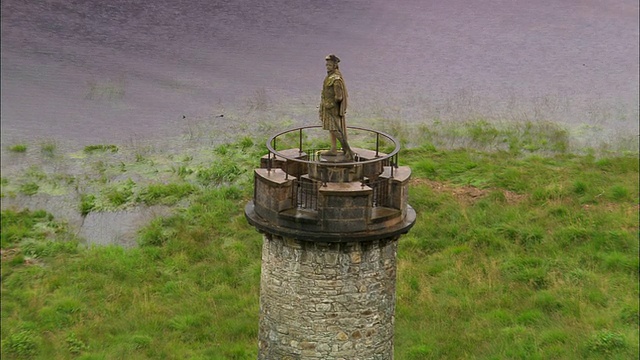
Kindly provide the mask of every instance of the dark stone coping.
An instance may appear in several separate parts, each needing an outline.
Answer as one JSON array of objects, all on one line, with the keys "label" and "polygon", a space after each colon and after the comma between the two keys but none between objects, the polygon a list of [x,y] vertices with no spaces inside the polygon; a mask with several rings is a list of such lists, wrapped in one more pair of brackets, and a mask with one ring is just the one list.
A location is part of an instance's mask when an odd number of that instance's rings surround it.
[{"label": "dark stone coping", "polygon": [[370,187],[359,183],[351,182],[346,183],[328,183],[323,186],[319,188],[319,191],[328,195],[339,196],[347,196],[349,197],[367,195],[372,191]]},{"label": "dark stone coping", "polygon": [[[416,219],[416,212],[411,206],[407,205],[406,216],[398,223],[394,225],[380,229],[368,231],[350,232],[305,231],[299,228],[295,229],[278,225],[268,221],[260,216],[255,211],[253,201],[249,201],[245,208],[245,215],[249,223],[260,231],[285,237],[301,240],[323,242],[363,242],[377,240],[396,236],[407,233],[415,223]],[[298,217],[301,223],[313,220],[302,214]],[[296,212],[292,211],[289,216],[298,216]],[[379,214],[383,217],[387,214]]]}]

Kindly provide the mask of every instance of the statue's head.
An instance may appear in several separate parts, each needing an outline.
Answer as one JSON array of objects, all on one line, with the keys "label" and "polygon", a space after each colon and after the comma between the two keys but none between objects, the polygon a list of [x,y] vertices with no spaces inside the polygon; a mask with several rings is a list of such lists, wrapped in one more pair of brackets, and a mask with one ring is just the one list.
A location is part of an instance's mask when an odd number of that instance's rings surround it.
[{"label": "statue's head", "polygon": [[339,68],[338,65],[338,64],[340,61],[340,59],[336,56],[334,54],[330,54],[325,57],[326,63],[327,71],[332,71]]}]

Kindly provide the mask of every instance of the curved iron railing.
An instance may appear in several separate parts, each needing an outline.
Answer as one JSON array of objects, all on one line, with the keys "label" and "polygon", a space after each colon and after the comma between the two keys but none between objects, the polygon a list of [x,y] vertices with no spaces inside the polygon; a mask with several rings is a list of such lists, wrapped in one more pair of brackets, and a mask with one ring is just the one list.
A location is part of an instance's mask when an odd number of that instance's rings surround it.
[{"label": "curved iron railing", "polygon": [[[299,132],[298,150],[302,153],[304,148],[303,137],[303,131],[310,129],[319,129],[322,125],[312,125],[288,129],[274,135],[267,140],[266,144],[269,151],[268,158],[269,170],[271,166],[272,157],[277,156],[291,162],[323,167],[346,167],[361,166],[378,162],[388,160],[391,165],[392,177],[393,175],[393,168],[398,168],[398,156],[400,148],[400,142],[392,136],[384,132],[360,127],[352,126],[346,127],[349,129],[363,131],[375,134],[376,139],[375,146],[375,159],[364,160],[356,158],[355,161],[326,163],[315,160],[314,153],[323,149],[315,149],[311,153],[312,160],[305,160],[289,156],[281,153],[277,150],[278,138],[294,132]],[[388,154],[380,155],[380,142],[382,136],[394,144],[394,149]]]}]

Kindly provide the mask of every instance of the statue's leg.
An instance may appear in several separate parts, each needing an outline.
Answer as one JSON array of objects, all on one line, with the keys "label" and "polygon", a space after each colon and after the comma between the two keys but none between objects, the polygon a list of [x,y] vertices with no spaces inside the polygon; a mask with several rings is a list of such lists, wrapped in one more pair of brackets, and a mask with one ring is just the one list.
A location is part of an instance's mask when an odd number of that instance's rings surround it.
[{"label": "statue's leg", "polygon": [[333,153],[336,153],[337,151],[337,142],[336,131],[332,131],[330,132],[331,138],[331,150],[329,150]]},{"label": "statue's leg", "polygon": [[339,131],[336,131],[336,135],[338,139],[340,142],[343,152],[346,153],[350,151],[350,147],[349,146],[346,138],[346,134],[343,133]]}]

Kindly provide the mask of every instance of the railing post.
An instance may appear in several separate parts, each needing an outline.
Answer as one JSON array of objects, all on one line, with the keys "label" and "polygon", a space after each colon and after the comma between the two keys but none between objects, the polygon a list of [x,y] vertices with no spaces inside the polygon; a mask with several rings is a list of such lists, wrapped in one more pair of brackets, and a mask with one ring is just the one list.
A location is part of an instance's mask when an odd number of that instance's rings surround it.
[{"label": "railing post", "polygon": [[303,154],[302,153],[302,128],[300,128],[299,131],[299,155]]},{"label": "railing post", "polygon": [[298,185],[297,186],[297,182],[293,182],[295,183],[291,186],[291,193],[290,197],[291,201],[291,205],[293,208],[297,208],[297,199],[296,195],[297,189],[296,189]]},{"label": "railing post", "polygon": [[395,177],[394,176],[394,169],[396,165],[393,158],[390,159],[391,162],[390,166],[391,174],[391,178]]}]

